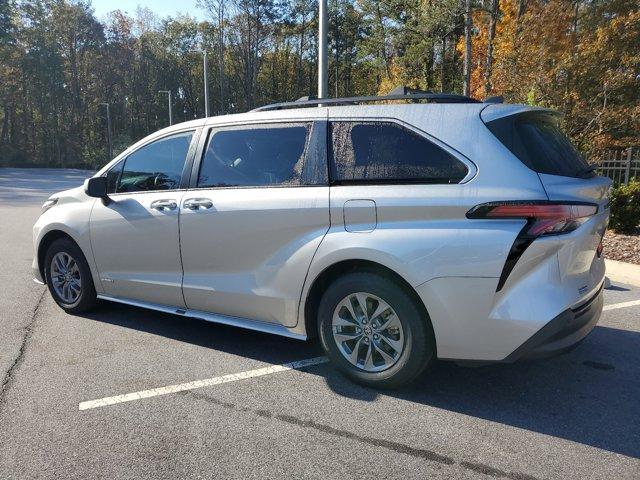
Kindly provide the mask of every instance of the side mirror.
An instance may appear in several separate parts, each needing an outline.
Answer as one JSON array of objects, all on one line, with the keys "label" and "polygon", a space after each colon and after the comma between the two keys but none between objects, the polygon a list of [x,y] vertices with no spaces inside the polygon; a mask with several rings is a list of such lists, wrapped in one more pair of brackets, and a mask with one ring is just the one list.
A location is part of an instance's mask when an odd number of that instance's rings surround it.
[{"label": "side mirror", "polygon": [[85,192],[88,196],[96,198],[101,198],[106,205],[111,201],[108,195],[107,177],[94,177],[86,180],[85,183]]}]

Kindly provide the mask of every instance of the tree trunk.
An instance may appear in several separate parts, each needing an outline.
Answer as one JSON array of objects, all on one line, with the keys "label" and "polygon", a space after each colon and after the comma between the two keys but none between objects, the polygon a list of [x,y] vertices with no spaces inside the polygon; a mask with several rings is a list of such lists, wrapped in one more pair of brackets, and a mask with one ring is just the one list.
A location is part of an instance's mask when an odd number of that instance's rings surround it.
[{"label": "tree trunk", "polygon": [[471,90],[470,86],[471,76],[472,52],[472,19],[471,0],[465,0],[464,28],[465,46],[463,72],[463,94],[469,97]]},{"label": "tree trunk", "polygon": [[489,28],[487,44],[487,54],[485,72],[485,93],[487,96],[491,94],[493,89],[492,80],[493,56],[493,44],[495,37],[496,27],[499,5],[499,0],[491,0],[490,7],[490,11]]},{"label": "tree trunk", "polygon": [[[518,8],[516,18],[516,26],[513,41],[512,52],[515,52],[511,55],[510,66],[510,72],[512,81],[512,85],[517,82],[518,62],[517,63],[518,58],[516,52],[518,52],[521,37],[523,29],[523,17],[526,11],[527,0],[518,0]],[[510,88],[511,92],[513,93],[514,89]]]},{"label": "tree trunk", "polygon": [[446,35],[441,40],[442,51],[441,52],[440,75],[440,91],[442,94],[445,90],[446,63]]},{"label": "tree trunk", "polygon": [[386,49],[386,30],[384,24],[382,13],[380,7],[380,3],[376,1],[376,10],[377,18],[379,25],[382,37],[380,50],[382,57],[384,61],[386,77],[390,78],[391,74],[390,69],[390,64]]},{"label": "tree trunk", "polygon": [[435,51],[434,53],[435,46],[435,42],[427,47],[427,60],[425,63],[426,72],[425,70],[425,82],[428,90],[432,90],[434,86],[434,67]]},{"label": "tree trunk", "polygon": [[3,114],[2,129],[0,135],[0,143],[8,143],[9,116],[10,112],[8,103],[5,101],[3,108]]},{"label": "tree trunk", "polygon": [[334,59],[334,71],[335,75],[334,82],[334,88],[335,90],[334,97],[337,98],[339,97],[338,91],[339,75],[339,62],[340,54],[338,46],[339,46],[339,39],[340,35],[339,31],[339,27],[338,4],[335,7],[335,17],[333,21],[334,31],[334,42],[335,46]]},{"label": "tree trunk", "polygon": [[300,94],[302,89],[302,80],[303,58],[304,46],[306,27],[306,19],[303,13],[302,20],[300,26],[300,33],[298,51],[298,57],[296,61],[298,65],[298,68],[296,68],[296,95],[301,96]]}]

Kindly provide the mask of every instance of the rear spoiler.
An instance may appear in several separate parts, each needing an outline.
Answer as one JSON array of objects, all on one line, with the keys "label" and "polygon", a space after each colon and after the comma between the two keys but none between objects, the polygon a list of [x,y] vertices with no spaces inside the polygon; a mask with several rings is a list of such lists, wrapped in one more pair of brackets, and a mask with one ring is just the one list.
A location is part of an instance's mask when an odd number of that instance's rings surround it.
[{"label": "rear spoiler", "polygon": [[521,105],[517,104],[513,105],[507,104],[489,104],[480,111],[480,118],[485,124],[495,120],[528,112],[544,112],[557,115],[563,115],[559,112],[551,109],[526,105]]}]

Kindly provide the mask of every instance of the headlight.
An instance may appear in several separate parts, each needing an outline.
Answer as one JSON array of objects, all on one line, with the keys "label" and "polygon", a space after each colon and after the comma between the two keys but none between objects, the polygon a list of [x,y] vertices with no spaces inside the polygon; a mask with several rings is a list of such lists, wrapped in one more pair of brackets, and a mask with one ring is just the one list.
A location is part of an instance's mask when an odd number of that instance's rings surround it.
[{"label": "headlight", "polygon": [[58,198],[53,198],[46,200],[42,206],[42,208],[41,215],[51,208],[57,204],[58,200]]}]

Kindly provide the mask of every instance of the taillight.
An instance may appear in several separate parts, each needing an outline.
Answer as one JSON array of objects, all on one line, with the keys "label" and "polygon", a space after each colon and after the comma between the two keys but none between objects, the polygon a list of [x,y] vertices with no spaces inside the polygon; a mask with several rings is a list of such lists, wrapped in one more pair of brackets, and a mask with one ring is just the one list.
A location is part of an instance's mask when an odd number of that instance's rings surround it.
[{"label": "taillight", "polygon": [[575,202],[529,201],[504,201],[486,203],[478,205],[469,210],[466,215],[468,219],[524,219],[526,223],[516,238],[510,250],[498,283],[496,291],[500,291],[504,285],[510,273],[521,256],[528,247],[536,238],[543,236],[564,234],[575,230],[598,211],[598,206],[594,204]]},{"label": "taillight", "polygon": [[584,203],[537,201],[511,201],[509,202],[492,202],[479,205],[471,209],[466,216],[471,219],[512,219],[517,218],[527,220],[527,227],[524,233],[535,238],[542,235],[550,235],[567,233],[576,229],[598,211],[598,206],[594,204]]}]

